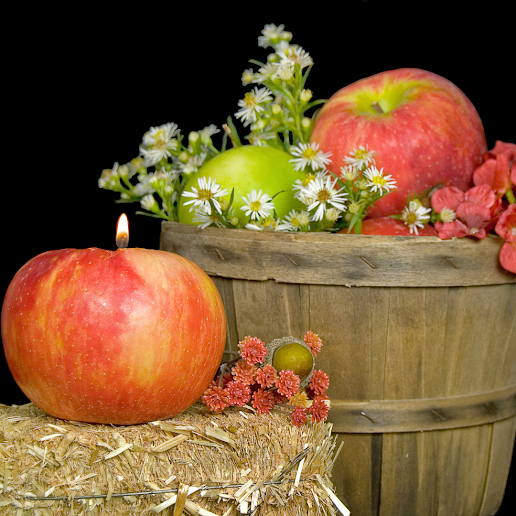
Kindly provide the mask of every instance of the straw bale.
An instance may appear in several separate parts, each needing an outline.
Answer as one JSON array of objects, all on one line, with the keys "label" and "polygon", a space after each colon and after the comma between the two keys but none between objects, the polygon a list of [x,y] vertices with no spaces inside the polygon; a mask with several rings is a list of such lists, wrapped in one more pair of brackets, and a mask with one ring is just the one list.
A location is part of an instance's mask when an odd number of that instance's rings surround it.
[{"label": "straw bale", "polygon": [[335,515],[337,506],[330,477],[336,455],[335,438],[328,423],[308,423],[300,428],[292,426],[290,412],[279,407],[269,414],[258,414],[250,407],[232,408],[216,414],[208,412],[203,404],[197,404],[174,418],[140,425],[124,426],[101,425],[61,420],[49,416],[30,403],[22,406],[0,405],[0,515],[33,516],[94,516],[149,515],[176,516],[188,514],[236,516],[247,513],[255,516],[298,515]]}]

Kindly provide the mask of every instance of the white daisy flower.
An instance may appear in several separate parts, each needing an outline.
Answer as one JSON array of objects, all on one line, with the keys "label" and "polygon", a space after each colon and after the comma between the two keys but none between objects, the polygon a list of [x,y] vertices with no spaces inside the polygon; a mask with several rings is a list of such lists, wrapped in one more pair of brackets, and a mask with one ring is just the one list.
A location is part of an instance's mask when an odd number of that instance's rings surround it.
[{"label": "white daisy flower", "polygon": [[323,171],[313,172],[313,171],[305,173],[305,177],[302,179],[296,179],[293,185],[293,191],[296,192],[295,197],[297,197],[301,190],[307,186],[312,180],[316,178],[325,179],[328,175],[326,171],[322,170]]},{"label": "white daisy flower", "polygon": [[273,24],[267,24],[262,31],[262,35],[258,37],[258,45],[264,48],[271,46],[277,43],[281,40],[291,40],[292,34],[288,32],[284,31],[284,24],[277,26]]},{"label": "white daisy flower", "polygon": [[220,204],[218,198],[228,193],[227,189],[221,190],[221,186],[216,183],[211,177],[207,178],[205,176],[198,178],[198,188],[192,187],[192,192],[185,191],[181,196],[188,197],[192,197],[193,199],[184,203],[184,205],[192,205],[189,211],[193,211],[194,209],[201,210],[207,215],[211,215],[211,205],[210,201],[212,201],[215,208],[219,213],[222,213]]},{"label": "white daisy flower", "polygon": [[310,55],[303,48],[298,45],[290,45],[282,50],[278,50],[277,54],[280,60],[279,62],[279,66],[289,64],[293,66],[298,65],[302,69],[313,64],[313,61]]},{"label": "white daisy flower", "polygon": [[453,222],[456,218],[456,213],[454,210],[447,208],[443,208],[439,215],[442,222]]},{"label": "white daisy flower", "polygon": [[354,166],[360,170],[364,167],[374,164],[374,157],[377,153],[374,151],[369,151],[367,146],[359,145],[359,147],[350,152],[350,154],[344,158],[344,162]]},{"label": "white daisy flower", "polygon": [[413,233],[418,234],[418,228],[420,229],[424,228],[424,223],[429,221],[430,217],[429,213],[431,212],[431,208],[426,208],[418,201],[410,201],[408,205],[403,208],[401,215],[401,219],[409,229],[411,234]]},{"label": "white daisy flower", "polygon": [[207,145],[211,144],[211,137],[215,134],[219,133],[221,131],[213,124],[212,124],[199,131],[201,142],[203,145]]},{"label": "white daisy flower", "polygon": [[292,146],[290,149],[290,153],[295,156],[297,156],[297,158],[289,160],[294,166],[294,170],[303,170],[309,165],[314,171],[321,170],[325,170],[327,165],[331,162],[330,156],[333,154],[330,152],[325,153],[319,150],[319,145],[316,143],[300,143],[296,146]]},{"label": "white daisy flower", "polygon": [[352,165],[346,165],[340,169],[342,179],[345,181],[354,181],[358,176],[358,169]]},{"label": "white daisy flower", "polygon": [[189,155],[185,163],[179,161],[178,166],[180,170],[183,174],[188,176],[198,171],[204,162],[207,155],[207,153],[202,153],[198,155]]},{"label": "white daisy flower", "polygon": [[101,174],[101,176],[98,181],[98,187],[103,188],[109,189],[111,187],[115,187],[119,182],[119,174],[118,172],[119,166],[118,162],[115,162],[112,169],[104,169]]},{"label": "white daisy flower", "polygon": [[342,192],[343,188],[335,189],[335,185],[338,179],[333,180],[329,175],[325,179],[317,178],[313,180],[304,188],[300,191],[300,195],[304,195],[308,198],[313,199],[313,201],[306,210],[310,211],[315,208],[318,208],[312,217],[312,221],[318,221],[323,219],[326,212],[331,206],[342,212],[346,210],[345,201],[348,193]]},{"label": "white daisy flower", "polygon": [[241,80],[243,86],[246,86],[252,83],[256,82],[256,75],[253,69],[246,69],[242,74]]},{"label": "white daisy flower", "polygon": [[152,194],[146,194],[140,201],[141,207],[149,211],[154,211],[159,210],[159,206],[156,200]]},{"label": "white daisy flower", "polygon": [[267,146],[267,145],[266,141],[275,139],[278,135],[275,133],[269,132],[266,132],[262,133],[255,133],[251,134],[248,138],[250,144],[256,146]]},{"label": "white daisy flower", "polygon": [[194,211],[193,223],[199,225],[200,228],[203,229],[209,226],[214,225],[221,228],[225,227],[221,221],[219,216],[215,214],[208,215],[200,209]]},{"label": "white daisy flower", "polygon": [[241,208],[241,210],[245,211],[245,215],[251,217],[251,220],[257,220],[260,218],[264,218],[269,216],[271,211],[275,208],[271,197],[267,194],[262,194],[262,190],[257,191],[253,189],[247,197],[241,196],[245,203]]},{"label": "white daisy flower", "polygon": [[277,68],[274,63],[270,62],[259,68],[258,72],[256,74],[253,82],[258,83],[265,81],[274,77],[277,71]]},{"label": "white daisy flower", "polygon": [[366,186],[371,189],[372,192],[377,192],[381,195],[383,195],[385,189],[385,194],[392,190],[396,188],[396,180],[392,179],[392,175],[383,176],[383,168],[379,171],[376,166],[372,165],[365,169],[363,173],[366,179]]},{"label": "white daisy flower", "polygon": [[238,118],[241,118],[244,125],[245,126],[257,121],[257,114],[264,111],[264,108],[262,104],[273,100],[272,93],[267,87],[259,88],[255,87],[252,91],[246,93],[243,100],[238,100],[238,105],[241,109],[234,115]]},{"label": "white daisy flower", "polygon": [[303,226],[308,226],[310,222],[310,214],[306,211],[301,211],[293,210],[284,218],[286,219],[285,223],[288,227],[288,231],[296,231],[301,230]]},{"label": "white daisy flower", "polygon": [[269,232],[276,231],[289,231],[289,225],[283,222],[279,219],[276,219],[271,216],[266,217],[256,222],[246,224],[246,229]]},{"label": "white daisy flower", "polygon": [[154,165],[162,159],[166,157],[171,157],[172,155],[171,151],[177,150],[179,143],[175,137],[179,134],[178,126],[172,122],[164,125],[156,127],[152,127],[144,134],[140,148],[140,154],[144,157],[147,164]]},{"label": "white daisy flower", "polygon": [[133,194],[142,197],[149,193],[153,193],[155,190],[154,186],[151,184],[150,179],[148,175],[141,175],[141,173],[138,177],[138,183],[134,186],[132,190]]},{"label": "white daisy flower", "polygon": [[284,61],[279,63],[275,63],[275,69],[274,78],[278,77],[284,81],[289,81],[294,75],[295,68],[292,62]]}]

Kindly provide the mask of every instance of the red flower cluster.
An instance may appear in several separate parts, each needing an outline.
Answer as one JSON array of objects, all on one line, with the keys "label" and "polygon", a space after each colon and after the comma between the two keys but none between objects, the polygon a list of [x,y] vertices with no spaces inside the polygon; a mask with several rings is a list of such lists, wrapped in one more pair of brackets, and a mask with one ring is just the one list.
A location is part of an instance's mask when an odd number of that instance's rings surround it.
[{"label": "red flower cluster", "polygon": [[[301,406],[295,406],[292,415],[292,421],[294,425],[301,426],[307,421],[310,414],[312,423],[326,420],[329,407],[324,401],[327,397],[326,390],[329,385],[329,377],[323,370],[314,370],[309,386],[305,389],[300,387],[301,383],[299,376],[291,370],[282,370],[278,372],[271,364],[262,364],[267,352],[267,347],[259,338],[247,337],[239,343],[240,357],[235,363],[231,369],[230,374],[226,373],[212,381],[202,396],[201,400],[211,412],[220,412],[230,406],[242,407],[250,402],[258,414],[265,414],[270,412],[276,404],[295,403],[308,405],[312,399],[311,407]],[[322,342],[319,336],[310,331],[305,335],[305,339],[315,355],[321,350]],[[227,364],[222,370],[228,371]]]},{"label": "red flower cluster", "polygon": [[470,236],[480,239],[484,238],[493,230],[506,241],[500,252],[500,262],[503,267],[511,272],[516,273],[516,200],[515,196],[516,184],[516,144],[497,141],[494,148],[484,156],[484,161],[473,175],[474,186],[465,192],[455,187],[445,187],[436,191],[431,198],[432,207],[440,219],[433,224],[441,239]]}]

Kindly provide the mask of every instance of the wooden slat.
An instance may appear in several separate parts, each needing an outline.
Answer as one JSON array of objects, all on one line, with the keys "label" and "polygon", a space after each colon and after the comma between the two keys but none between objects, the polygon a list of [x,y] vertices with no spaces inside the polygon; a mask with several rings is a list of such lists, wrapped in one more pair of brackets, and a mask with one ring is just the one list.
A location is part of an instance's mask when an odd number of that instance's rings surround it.
[{"label": "wooden slat", "polygon": [[491,423],[516,416],[516,385],[498,390],[480,394],[428,399],[407,399],[360,401],[354,401],[332,400],[332,406],[329,415],[329,420],[334,424],[334,431],[348,433],[380,433],[425,431],[467,427]]},{"label": "wooden slat", "polygon": [[490,515],[494,515],[501,504],[504,495],[506,483],[511,465],[512,454],[516,431],[516,418],[511,418],[494,424],[491,442],[491,450],[485,485],[481,507],[478,514]]},{"label": "wooden slat", "polygon": [[287,283],[348,285],[359,286],[435,286],[492,284],[516,282],[516,275],[503,270],[497,262],[502,240],[498,238],[488,238],[478,241],[467,238],[451,240],[441,240],[437,237],[402,237],[313,233],[280,233],[214,228],[200,229],[196,226],[163,221],[160,248],[189,258],[211,275],[224,277],[262,281],[269,279]]}]

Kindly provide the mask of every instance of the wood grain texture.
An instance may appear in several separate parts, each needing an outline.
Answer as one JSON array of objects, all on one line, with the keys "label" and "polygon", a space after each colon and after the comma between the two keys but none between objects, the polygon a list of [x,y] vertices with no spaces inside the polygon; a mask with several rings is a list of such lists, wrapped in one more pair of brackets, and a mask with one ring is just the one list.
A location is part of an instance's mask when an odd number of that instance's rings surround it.
[{"label": "wood grain texture", "polygon": [[200,229],[196,226],[164,221],[162,227],[160,247],[191,259],[209,273],[216,276],[262,281],[268,279],[286,283],[370,286],[410,286],[418,282],[426,286],[469,285],[516,282],[516,275],[506,272],[499,266],[498,255],[502,241],[498,238],[487,238],[481,241],[470,239],[441,240],[437,237],[402,237],[316,233],[281,233],[213,228]]},{"label": "wood grain texture", "polygon": [[499,239],[441,241],[434,237],[384,237],[353,235],[263,233],[244,230],[204,229],[175,223],[163,223],[161,248],[188,257],[211,275],[223,298],[228,317],[228,351],[235,351],[239,340],[250,334],[267,342],[288,335],[300,338],[309,329],[319,334],[324,344],[315,366],[330,375],[329,397],[333,400],[329,418],[344,445],[332,473],[338,495],[355,516],[457,516],[488,516],[495,513],[503,498],[516,431],[516,275],[505,272],[498,265]]}]

